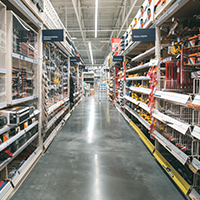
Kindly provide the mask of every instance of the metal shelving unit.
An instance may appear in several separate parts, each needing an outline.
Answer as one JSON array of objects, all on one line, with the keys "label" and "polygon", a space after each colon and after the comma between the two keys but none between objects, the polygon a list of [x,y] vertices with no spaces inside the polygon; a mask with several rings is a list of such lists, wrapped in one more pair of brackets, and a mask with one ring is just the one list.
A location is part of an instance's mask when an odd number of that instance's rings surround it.
[{"label": "metal shelving unit", "polygon": [[[200,199],[200,178],[199,174],[200,164],[200,122],[199,114],[200,98],[198,93],[199,83],[197,79],[190,81],[190,77],[185,74],[193,69],[188,67],[192,65],[188,60],[180,66],[186,66],[179,69],[177,58],[178,54],[174,55],[170,55],[172,47],[171,42],[174,38],[169,36],[165,33],[166,28],[170,28],[169,24],[171,19],[181,19],[180,25],[184,20],[184,16],[193,18],[196,11],[197,2],[192,2],[180,0],[176,1],[167,0],[164,4],[159,4],[155,9],[154,1],[149,5],[147,1],[144,1],[144,8],[147,3],[152,12],[154,10],[155,23],[153,25],[153,18],[150,19],[146,26],[151,28],[155,28],[156,35],[156,39],[155,43],[151,42],[137,42],[131,41],[131,33],[133,28],[142,28],[140,22],[139,18],[143,17],[144,22],[145,15],[141,14],[141,8],[136,15],[137,22],[133,20],[122,38],[125,38],[123,43],[128,43],[119,54],[124,56],[126,61],[126,78],[124,75],[124,90],[120,89],[123,92],[124,106],[120,109],[116,101],[115,105],[117,109],[137,132],[141,138],[170,177],[176,176],[178,181],[172,179],[178,186],[186,196],[186,198],[191,199],[193,194],[194,199]],[[157,82],[155,82],[155,89],[152,94],[152,86],[151,69],[156,70],[157,76]],[[178,173],[179,168],[183,171],[187,171],[188,176],[192,177],[188,183],[183,175]],[[158,62],[156,67],[151,67],[151,59],[157,58]],[[174,72],[168,67],[170,62],[174,62],[173,66],[177,66],[177,70]],[[189,48],[185,46],[179,56],[186,54]],[[191,12],[183,15],[189,7]],[[152,126],[154,130],[152,135],[149,134],[149,130],[152,130]],[[137,123],[141,130],[132,122],[132,120]],[[113,68],[116,63],[112,63],[110,70]],[[178,165],[173,160],[177,161],[183,166]],[[111,74],[110,80],[115,79]],[[165,41],[159,39],[165,37]],[[193,83],[193,92],[192,90],[191,83]],[[123,74],[121,70],[118,75]],[[155,101],[154,105],[149,103]],[[171,24],[176,23],[172,20]],[[197,48],[193,47],[194,52]],[[144,134],[140,133],[143,129]],[[165,169],[171,169],[169,172]],[[183,80],[184,76],[187,81]],[[167,78],[171,75],[171,79]],[[122,78],[117,80],[120,82]],[[188,189],[193,188],[193,190]]]},{"label": "metal shelving unit", "polygon": [[[49,0],[45,0],[45,4],[36,5],[32,0],[4,0],[0,2],[1,32],[1,38],[5,38],[3,42],[5,47],[0,46],[0,55],[1,59],[0,70],[0,84],[1,88],[0,95],[0,104],[1,112],[4,114],[8,107],[14,107],[17,111],[15,112],[20,112],[20,107],[30,109],[28,117],[23,113],[15,113],[21,117],[19,123],[12,125],[8,117],[8,123],[0,128],[1,143],[0,148],[1,161],[0,166],[0,179],[4,181],[5,185],[0,192],[0,199],[10,199],[27,175],[62,127],[70,117],[69,90],[70,85],[69,81],[70,73],[70,57],[73,56],[70,42],[71,38],[58,16]],[[64,29],[64,42],[54,42],[42,43],[42,28],[47,29]],[[81,81],[78,78],[78,92],[76,96],[76,103],[73,109],[80,103],[82,92]],[[5,154],[5,149],[10,151],[9,156],[4,159],[2,155]],[[9,5],[9,11],[5,10]]]}]

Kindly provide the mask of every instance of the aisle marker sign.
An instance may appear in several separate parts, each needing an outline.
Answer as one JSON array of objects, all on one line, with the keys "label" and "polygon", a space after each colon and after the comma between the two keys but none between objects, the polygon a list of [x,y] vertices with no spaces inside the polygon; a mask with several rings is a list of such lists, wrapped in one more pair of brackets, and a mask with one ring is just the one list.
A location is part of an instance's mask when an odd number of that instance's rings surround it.
[{"label": "aisle marker sign", "polygon": [[123,62],[124,60],[124,56],[113,56],[113,62]]},{"label": "aisle marker sign", "polygon": [[151,28],[149,29],[133,29],[132,32],[132,41],[146,41],[150,42],[151,41],[155,41],[156,37],[155,39],[155,28]]},{"label": "aisle marker sign", "polygon": [[64,41],[64,30],[62,29],[53,29],[51,30],[42,30],[42,42],[60,42]]},{"label": "aisle marker sign", "polygon": [[79,65],[79,69],[85,69],[85,65]]},{"label": "aisle marker sign", "polygon": [[74,57],[70,57],[70,62],[78,62],[76,63],[80,62],[80,57],[76,56]]}]

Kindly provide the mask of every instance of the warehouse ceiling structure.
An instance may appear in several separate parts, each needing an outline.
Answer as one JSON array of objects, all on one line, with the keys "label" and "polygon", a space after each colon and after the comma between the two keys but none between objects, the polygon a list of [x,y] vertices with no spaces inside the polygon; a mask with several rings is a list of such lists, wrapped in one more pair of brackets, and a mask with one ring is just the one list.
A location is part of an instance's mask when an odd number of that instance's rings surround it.
[{"label": "warehouse ceiling structure", "polygon": [[[103,65],[104,61],[106,57],[111,51],[111,39],[121,37],[124,33],[133,19],[144,0],[51,0],[51,1],[61,20],[65,26],[71,36],[73,40],[75,45],[83,58],[86,66],[96,66]],[[97,28],[96,38],[95,36],[95,24]],[[89,48],[91,42],[92,56]],[[95,16],[95,10],[97,10],[97,15]],[[97,16],[97,23],[94,21]]]}]

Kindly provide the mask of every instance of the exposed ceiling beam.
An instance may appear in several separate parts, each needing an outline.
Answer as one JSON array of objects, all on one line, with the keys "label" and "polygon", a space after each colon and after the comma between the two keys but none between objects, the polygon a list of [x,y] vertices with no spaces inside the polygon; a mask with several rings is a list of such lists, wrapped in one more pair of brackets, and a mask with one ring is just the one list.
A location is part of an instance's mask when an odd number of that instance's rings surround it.
[{"label": "exposed ceiling beam", "polygon": [[117,37],[118,38],[120,36],[121,32],[122,31],[124,26],[126,23],[126,22],[128,19],[132,11],[135,7],[135,5],[137,2],[137,0],[133,0],[135,1],[133,2],[129,11],[125,18],[125,19],[118,34]]},{"label": "exposed ceiling beam", "polygon": [[[101,9],[105,9],[106,8],[111,9],[122,8],[125,6],[100,6],[97,8]],[[68,9],[73,9],[73,7],[65,6],[57,6],[59,5],[55,6],[57,5],[53,6],[57,9],[62,9],[60,10],[65,9],[67,8]],[[82,6],[79,8],[84,9],[93,9],[96,7],[94,6]],[[128,8],[131,6],[126,6]]]},{"label": "exposed ceiling beam", "polygon": [[[76,15],[80,30],[83,41],[85,41],[84,33],[83,33],[81,21],[78,11],[76,4],[76,0],[72,0],[73,5],[74,9]],[[88,58],[90,58],[88,50],[87,50],[87,54]],[[86,50],[87,48],[87,46],[85,43]]]},{"label": "exposed ceiling beam", "polygon": [[[88,43],[87,42],[89,41],[94,42],[98,41],[96,42],[102,41],[106,41],[104,40],[108,41],[108,40],[107,36],[105,39],[105,37],[101,38],[100,37],[96,38],[92,37],[93,38],[89,37],[84,39],[87,40],[82,42]],[[82,41],[82,39],[83,38],[78,38],[74,40],[75,43],[78,42]]]},{"label": "exposed ceiling beam", "polygon": [[[118,15],[117,20],[114,27],[117,27],[118,23],[119,23],[120,17],[122,13],[123,9],[123,7],[125,4],[127,0],[124,0],[122,4],[122,6],[120,10]],[[112,31],[110,37],[110,41],[112,39],[114,31]]]},{"label": "exposed ceiling beam", "polygon": [[[112,29],[105,29],[103,30],[96,30],[99,32],[109,32],[114,31],[112,32],[117,31],[121,30],[119,29],[114,30]],[[80,32],[80,30],[79,30],[75,29],[77,30],[67,29],[68,32]],[[82,32],[95,32],[95,30],[83,30],[82,28]],[[123,30],[126,31],[126,29]]]}]

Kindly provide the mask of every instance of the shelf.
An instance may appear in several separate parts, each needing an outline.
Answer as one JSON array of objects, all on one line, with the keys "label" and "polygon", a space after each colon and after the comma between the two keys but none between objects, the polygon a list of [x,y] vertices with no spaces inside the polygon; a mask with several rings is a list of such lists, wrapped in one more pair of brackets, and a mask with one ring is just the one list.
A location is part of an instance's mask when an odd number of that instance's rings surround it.
[{"label": "shelf", "polygon": [[200,171],[200,161],[195,158],[193,158],[192,162],[192,166],[198,171]]},{"label": "shelf", "polygon": [[143,64],[132,68],[126,71],[126,73],[139,71],[145,69],[145,68],[149,68],[150,66],[149,67],[149,62],[144,64]]},{"label": "shelf", "polygon": [[1,104],[0,102],[0,108],[3,108],[7,106],[7,103],[6,102],[2,102]]},{"label": "shelf", "polygon": [[61,122],[57,125],[49,136],[45,141],[44,143],[44,147],[46,150],[51,143],[57,134],[61,127],[63,123],[62,119]]},{"label": "shelf", "polygon": [[118,72],[117,76],[118,75],[122,74],[122,71]]},{"label": "shelf", "polygon": [[0,192],[0,198],[1,200],[6,193],[7,193],[10,188],[12,188],[13,190],[13,188],[10,182],[8,182],[2,189]]},{"label": "shelf", "polygon": [[64,103],[65,102],[69,101],[69,97],[67,97],[64,99]]},{"label": "shelf", "polygon": [[150,109],[147,104],[144,103],[140,101],[136,101],[136,100],[128,96],[125,96],[124,98],[133,103],[136,105],[137,105],[143,109],[148,112],[150,112]]},{"label": "shelf", "polygon": [[66,122],[69,118],[71,116],[69,112],[63,119],[64,122]]},{"label": "shelf", "polygon": [[36,99],[40,96],[38,95],[33,95],[35,96],[26,97],[14,100],[12,100],[11,104],[13,105],[21,103],[32,100]]},{"label": "shelf", "polygon": [[5,69],[0,68],[0,74],[6,74],[7,72],[7,70]]},{"label": "shelf", "polygon": [[133,42],[131,41],[130,45],[127,47],[123,53],[124,57],[126,55],[139,44],[142,42]]},{"label": "shelf", "polygon": [[21,55],[16,53],[12,53],[12,57],[16,58],[27,61],[34,64],[38,64],[39,63],[35,60]]},{"label": "shelf", "polygon": [[14,142],[14,141],[18,139],[27,132],[31,129],[38,124],[38,121],[35,122],[29,126],[25,129],[21,131],[11,138],[5,142],[0,145],[0,151],[4,150],[4,149]]},{"label": "shelf", "polygon": [[184,165],[185,165],[185,164],[189,158],[189,156],[188,156],[179,149],[169,141],[166,138],[156,131],[154,131],[154,134],[159,143],[167,150],[178,160]]},{"label": "shelf", "polygon": [[138,77],[126,78],[127,82],[129,80],[150,80],[150,77],[144,76],[140,76],[142,77]]},{"label": "shelf", "polygon": [[4,127],[0,129],[0,135],[10,130],[10,127],[6,125],[5,127],[4,125]]},{"label": "shelf", "polygon": [[[48,131],[57,120],[66,110],[64,109],[63,109],[58,113],[49,121],[47,125],[47,128],[46,133]],[[68,109],[69,105],[68,104],[68,107],[65,108]]]},{"label": "shelf", "polygon": [[182,134],[185,135],[188,130],[191,126],[192,125],[185,123],[187,122],[181,122],[177,120],[162,113],[155,109],[153,111],[153,117],[154,117],[160,121],[164,123],[172,128],[176,130]]},{"label": "shelf", "polygon": [[69,87],[63,87],[64,91],[65,90]]},{"label": "shelf", "polygon": [[136,100],[126,95],[125,94],[124,98],[129,101],[135,104],[136,105],[137,105],[141,102],[140,101],[136,101]]},{"label": "shelf", "polygon": [[145,52],[140,54],[132,59],[131,62],[135,61],[139,61],[146,57],[151,55],[154,54],[155,54],[155,47],[152,48],[146,51]]},{"label": "shelf", "polygon": [[33,165],[39,157],[42,152],[42,151],[39,146],[28,158],[23,164],[16,172],[13,178],[12,177],[12,182],[15,187],[17,186],[22,179],[27,173],[29,170],[30,172],[31,166],[33,166]]},{"label": "shelf", "polygon": [[200,63],[191,64],[189,63],[184,63],[184,65],[189,66],[200,66]]},{"label": "shelf", "polygon": [[48,109],[48,113],[49,115],[55,110],[64,104],[66,101],[62,100],[56,103],[50,107]]},{"label": "shelf", "polygon": [[40,133],[35,133],[37,134],[33,134],[35,135],[33,136],[24,144],[15,152],[14,152],[12,157],[9,158],[0,164],[0,170],[1,170],[9,163],[14,159],[27,147],[28,147],[28,145],[34,141],[37,137],[39,134]]},{"label": "shelf", "polygon": [[126,87],[126,88],[135,92],[146,94],[148,94],[149,95],[151,91],[150,89],[141,87],[136,87],[132,86],[130,87]]},{"label": "shelf", "polygon": [[194,126],[194,128],[192,132],[191,133],[192,136],[199,140],[200,140],[200,127],[196,126]]},{"label": "shelf", "polygon": [[126,105],[124,105],[125,109],[131,114],[137,118],[149,131],[150,129],[150,124],[137,113],[130,108]]},{"label": "shelf", "polygon": [[196,94],[192,103],[194,105],[200,106],[200,95],[198,93],[197,96]]},{"label": "shelf", "polygon": [[176,103],[182,104],[186,105],[185,104],[189,101],[190,97],[189,95],[180,94],[178,93],[168,92],[156,91],[156,94],[154,94],[155,97],[163,99],[168,101],[172,101]]},{"label": "shelf", "polygon": [[[184,104],[184,105],[188,102],[190,98],[190,96],[188,95],[181,94],[169,92],[156,91],[156,94],[154,94],[155,97],[163,99],[168,101],[172,101],[176,103],[183,104]],[[149,95],[151,91],[150,89],[141,87],[136,87],[132,86],[130,87],[126,87],[126,88],[135,92],[146,94],[148,94]]]},{"label": "shelf", "polygon": [[115,105],[117,109],[120,113],[125,119],[128,123],[130,123],[130,119],[129,118],[121,109],[122,108],[118,108],[120,107],[116,104]]},{"label": "shelf", "polygon": [[74,97],[80,93],[78,92],[77,92],[73,94]]}]

